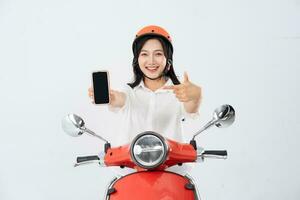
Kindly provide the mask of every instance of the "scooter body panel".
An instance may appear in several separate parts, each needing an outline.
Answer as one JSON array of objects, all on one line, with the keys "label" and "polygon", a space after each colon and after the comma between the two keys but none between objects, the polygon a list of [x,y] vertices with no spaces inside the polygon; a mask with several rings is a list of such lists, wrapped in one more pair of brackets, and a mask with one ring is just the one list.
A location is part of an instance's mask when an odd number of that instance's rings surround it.
[{"label": "scooter body panel", "polygon": [[109,200],[142,200],[153,200],[157,199],[164,200],[193,200],[197,199],[195,189],[187,187],[185,185],[190,183],[187,178],[175,173],[164,171],[144,171],[130,174],[121,178],[115,182],[112,188],[114,188],[114,192],[109,195]]}]

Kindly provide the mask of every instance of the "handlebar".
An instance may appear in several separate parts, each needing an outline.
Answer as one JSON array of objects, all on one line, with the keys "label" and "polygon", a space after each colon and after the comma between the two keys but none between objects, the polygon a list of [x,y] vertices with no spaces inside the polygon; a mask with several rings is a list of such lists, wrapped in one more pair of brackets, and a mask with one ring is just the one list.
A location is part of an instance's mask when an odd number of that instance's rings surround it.
[{"label": "handlebar", "polygon": [[98,155],[84,156],[77,157],[76,162],[74,165],[74,167],[76,167],[82,165],[91,164],[96,163],[102,165],[100,166],[105,166],[104,159],[105,154],[106,153],[102,152]]},{"label": "handlebar", "polygon": [[227,159],[227,151],[225,150],[208,150],[204,151],[201,153],[197,155],[197,157],[206,158],[212,158]]},{"label": "handlebar", "polygon": [[[225,150],[204,150],[203,148],[199,147],[197,147],[197,156],[198,158],[196,162],[200,162],[203,161],[204,158],[212,158],[223,159],[227,159],[227,151]],[[96,163],[104,167],[106,166],[105,161],[104,163],[105,152],[102,152],[98,155],[83,156],[77,157],[76,161],[77,161],[74,165],[74,167],[80,166],[81,165],[94,164]]]},{"label": "handlebar", "polygon": [[96,155],[92,155],[94,156],[87,156],[77,157],[77,163],[88,162],[86,161],[100,160],[100,158]]}]

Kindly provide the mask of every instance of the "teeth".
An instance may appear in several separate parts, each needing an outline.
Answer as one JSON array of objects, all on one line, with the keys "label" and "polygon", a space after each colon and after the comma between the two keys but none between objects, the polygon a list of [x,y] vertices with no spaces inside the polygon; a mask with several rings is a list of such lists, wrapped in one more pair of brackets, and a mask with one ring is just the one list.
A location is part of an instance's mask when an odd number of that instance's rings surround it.
[{"label": "teeth", "polygon": [[146,69],[153,70],[157,69],[157,67],[146,67],[148,68]]}]

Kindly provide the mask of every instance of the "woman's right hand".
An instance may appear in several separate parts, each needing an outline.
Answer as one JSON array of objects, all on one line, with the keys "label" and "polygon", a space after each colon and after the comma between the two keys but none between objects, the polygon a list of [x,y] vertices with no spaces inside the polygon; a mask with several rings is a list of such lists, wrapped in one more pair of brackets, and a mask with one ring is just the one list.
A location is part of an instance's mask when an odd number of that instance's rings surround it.
[{"label": "woman's right hand", "polygon": [[[110,105],[114,107],[122,107],[125,103],[126,97],[125,93],[114,90],[109,89],[109,94],[110,100],[109,105]],[[91,101],[94,105],[95,104],[94,99],[94,94],[93,89],[91,86],[88,90],[88,94],[91,99]]]},{"label": "woman's right hand", "polygon": [[94,105],[95,104],[94,99],[94,94],[93,89],[91,86],[88,90],[88,95],[91,99],[91,101]]}]

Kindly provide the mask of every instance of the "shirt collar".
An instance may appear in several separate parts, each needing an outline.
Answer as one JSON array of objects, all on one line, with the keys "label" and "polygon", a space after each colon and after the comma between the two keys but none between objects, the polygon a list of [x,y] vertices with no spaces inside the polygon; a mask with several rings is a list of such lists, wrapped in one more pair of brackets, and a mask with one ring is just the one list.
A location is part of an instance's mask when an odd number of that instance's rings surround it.
[{"label": "shirt collar", "polygon": [[[145,90],[149,90],[150,89],[146,87],[143,80],[142,80],[139,85],[138,85],[132,90],[136,90],[140,88]],[[170,78],[168,78],[167,82],[161,87],[168,86],[173,85],[173,84]],[[158,89],[154,92],[158,92],[162,93],[166,92],[170,92],[170,90],[160,89],[162,88]]]}]

